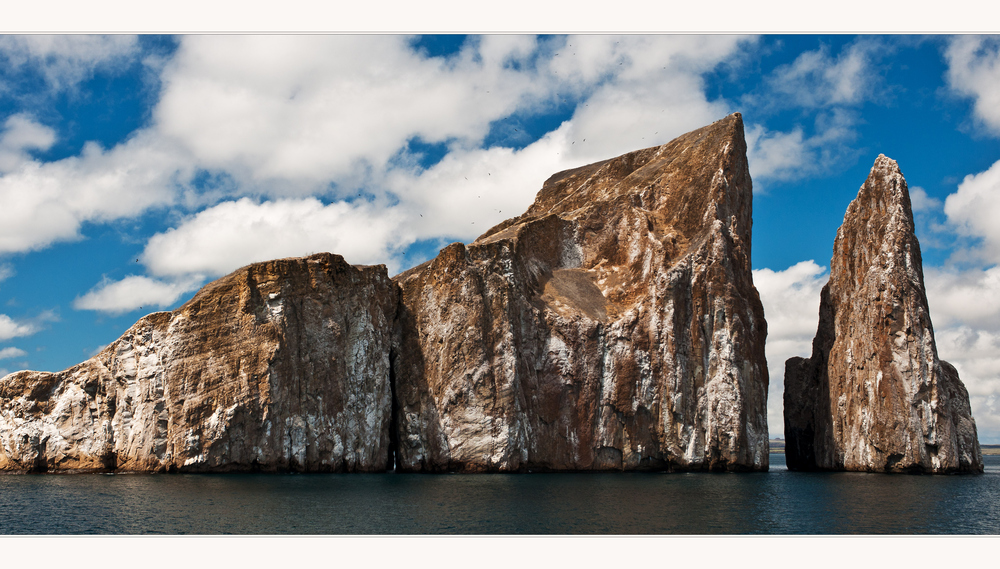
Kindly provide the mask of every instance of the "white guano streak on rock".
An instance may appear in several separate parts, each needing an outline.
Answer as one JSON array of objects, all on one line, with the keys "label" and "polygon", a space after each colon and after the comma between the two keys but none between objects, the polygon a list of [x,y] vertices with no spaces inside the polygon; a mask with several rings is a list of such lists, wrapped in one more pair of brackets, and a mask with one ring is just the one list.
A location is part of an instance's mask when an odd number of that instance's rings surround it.
[{"label": "white guano streak on rock", "polygon": [[[186,469],[247,469],[253,463],[264,469],[284,468],[373,470],[385,467],[387,435],[389,402],[387,327],[396,306],[394,287],[382,268],[354,269],[327,253],[307,260],[288,260],[252,265],[206,287],[210,299],[190,318],[183,307],[171,315],[159,313],[143,318],[110,347],[90,360],[59,374],[24,372],[35,381],[54,377],[52,393],[42,404],[27,401],[27,394],[0,401],[0,470],[34,470],[39,460],[50,470],[99,470],[115,467],[143,471],[171,467]],[[333,357],[305,354],[298,367],[274,367],[289,364],[274,359],[284,338],[294,336],[320,350],[334,349],[339,331],[320,326],[315,331],[302,320],[314,312],[353,310],[370,303],[378,308],[359,310],[351,345]],[[347,378],[323,377],[325,382],[300,393],[288,388],[311,381],[312,365],[352,360]],[[294,323],[286,318],[289,313],[283,291],[288,287],[304,287],[307,291]],[[326,389],[335,389],[344,384],[342,400],[350,411],[340,409],[321,417]],[[261,297],[260,306],[244,304],[240,310],[215,312],[230,321],[211,321],[212,311],[228,302],[254,302]],[[349,450],[331,441],[341,437],[345,428],[354,435]],[[11,444],[19,425],[27,428],[27,445]],[[223,346],[213,347],[194,335],[207,327],[209,341],[223,341]],[[379,326],[372,325],[372,313],[390,311]],[[329,304],[327,300],[347,297],[348,306]],[[329,274],[346,275],[348,283],[331,281]],[[348,295],[328,294],[347,283]],[[314,460],[305,450],[315,444],[319,455]],[[266,275],[274,269],[287,272],[282,276]],[[272,418],[280,424],[278,432],[272,431]],[[240,326],[252,333],[244,341]],[[260,288],[256,298],[246,287]],[[251,367],[261,361],[266,367]]]}]

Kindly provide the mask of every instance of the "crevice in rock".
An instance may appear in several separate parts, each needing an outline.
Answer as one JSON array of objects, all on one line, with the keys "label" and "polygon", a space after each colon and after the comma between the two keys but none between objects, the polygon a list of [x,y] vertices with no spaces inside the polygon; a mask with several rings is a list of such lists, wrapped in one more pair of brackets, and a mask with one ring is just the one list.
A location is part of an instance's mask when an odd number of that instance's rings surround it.
[{"label": "crevice in rock", "polygon": [[[389,421],[389,437],[388,454],[386,466],[387,471],[397,472],[398,468],[398,458],[399,436],[398,432],[399,424],[397,415],[400,411],[397,396],[397,391],[396,386],[397,380],[395,368],[398,355],[395,346],[391,346],[389,353],[389,382],[391,403],[391,407]],[[393,321],[395,321],[397,315],[393,314]]]}]

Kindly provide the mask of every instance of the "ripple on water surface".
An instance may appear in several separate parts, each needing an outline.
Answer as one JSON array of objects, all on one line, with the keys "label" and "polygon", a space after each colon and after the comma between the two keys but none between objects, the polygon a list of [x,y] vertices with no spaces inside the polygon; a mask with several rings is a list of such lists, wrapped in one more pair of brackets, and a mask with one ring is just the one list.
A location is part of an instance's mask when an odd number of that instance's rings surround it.
[{"label": "ripple on water surface", "polygon": [[346,474],[342,475],[0,475],[0,533],[11,534],[831,534],[933,533],[1000,534],[1000,456],[985,456],[986,472],[983,476],[935,476],[844,473],[798,473],[785,470],[783,455],[771,455],[771,471],[753,474],[700,474],[600,473],[493,475]]}]

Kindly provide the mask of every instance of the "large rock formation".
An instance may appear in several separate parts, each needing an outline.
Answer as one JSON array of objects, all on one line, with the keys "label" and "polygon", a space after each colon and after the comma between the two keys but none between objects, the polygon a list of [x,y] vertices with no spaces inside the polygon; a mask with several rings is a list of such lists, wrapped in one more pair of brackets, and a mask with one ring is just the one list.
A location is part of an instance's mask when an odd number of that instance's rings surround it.
[{"label": "large rock formation", "polygon": [[19,372],[0,380],[0,470],[265,470],[358,471],[385,469],[483,471],[628,469],[697,470],[767,470],[765,321],[750,269],[752,195],[741,117],[737,114],[664,145],[553,175],[526,214],[497,226],[470,245],[450,244],[436,259],[389,280],[383,267],[351,267],[332,254],[254,264],[208,285],[178,311],[148,315],[96,357],[60,373]]},{"label": "large rock formation", "polygon": [[938,358],[924,287],[920,250],[915,234],[907,185],[895,161],[880,155],[846,214],[835,241],[829,281],[822,291],[819,324],[811,359],[793,358],[786,361],[784,407],[787,464],[790,469],[907,472],[982,472],[983,466],[968,394],[954,367]]},{"label": "large rock formation", "polygon": [[741,116],[736,114],[665,144],[556,174],[546,181],[529,211],[494,228],[469,245],[451,244],[435,259],[395,277],[403,292],[393,359],[399,441],[397,453],[400,469],[423,471],[482,471],[652,469],[675,470],[767,470],[768,464],[766,401],[768,379],[764,353],[766,329],[761,303],[752,282],[750,256],[752,195]]},{"label": "large rock formation", "polygon": [[93,358],[60,373],[21,371],[0,380],[0,471],[82,471],[95,470],[156,471],[298,470],[307,471],[378,471],[386,469],[390,455],[389,341],[399,293],[383,267],[351,267],[340,256],[321,254],[306,258],[280,260],[250,265],[206,286],[179,310],[149,314]]}]

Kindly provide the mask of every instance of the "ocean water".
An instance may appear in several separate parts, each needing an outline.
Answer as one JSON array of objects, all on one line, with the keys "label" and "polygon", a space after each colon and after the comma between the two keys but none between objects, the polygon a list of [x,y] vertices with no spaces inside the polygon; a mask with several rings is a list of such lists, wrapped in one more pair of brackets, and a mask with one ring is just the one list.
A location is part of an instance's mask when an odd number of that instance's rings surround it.
[{"label": "ocean water", "polygon": [[772,454],[770,472],[753,474],[707,474],[603,473],[484,475],[351,474],[337,475],[0,475],[0,534],[329,534],[589,535],[812,534],[1000,534],[1000,456],[985,456],[986,472],[980,476],[942,476],[788,472],[782,454]]}]

